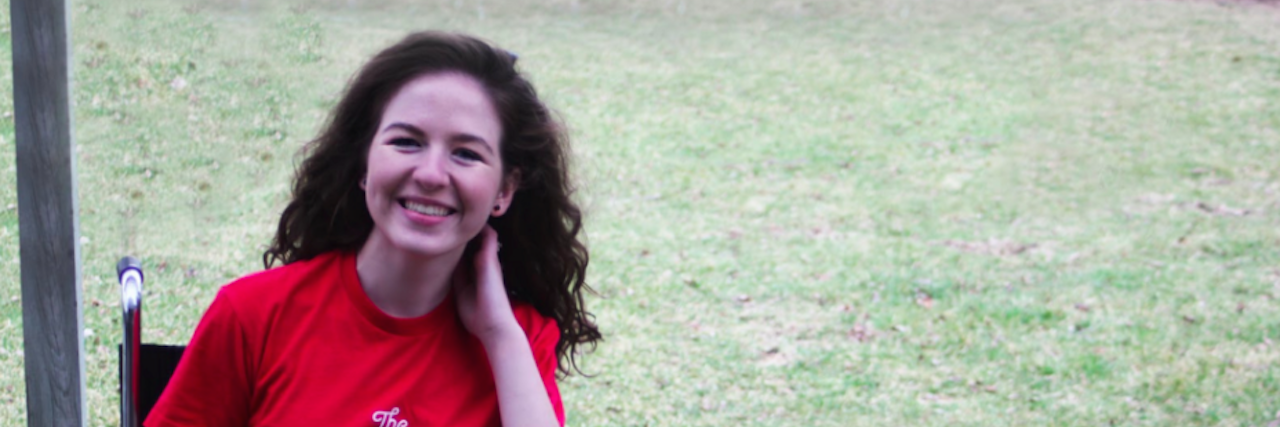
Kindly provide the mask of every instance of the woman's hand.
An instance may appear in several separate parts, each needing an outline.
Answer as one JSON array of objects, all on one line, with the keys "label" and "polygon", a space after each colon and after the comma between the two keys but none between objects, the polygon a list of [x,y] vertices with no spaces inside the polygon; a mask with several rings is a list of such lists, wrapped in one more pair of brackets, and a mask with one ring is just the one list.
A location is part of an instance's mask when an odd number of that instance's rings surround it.
[{"label": "woman's hand", "polygon": [[498,258],[497,232],[487,225],[480,233],[480,247],[472,258],[473,266],[468,266],[465,259],[454,271],[453,284],[459,316],[469,332],[478,338],[485,348],[494,377],[499,403],[499,414],[504,427],[550,427],[560,425],[534,359],[527,337],[515,319],[506,291]]},{"label": "woman's hand", "polygon": [[524,332],[516,321],[511,308],[502,275],[502,270],[498,257],[498,240],[496,231],[486,225],[479,235],[480,246],[472,258],[472,265],[468,267],[466,257],[455,270],[452,279],[459,316],[467,330],[478,338],[487,347],[496,340],[515,335],[524,340]]}]

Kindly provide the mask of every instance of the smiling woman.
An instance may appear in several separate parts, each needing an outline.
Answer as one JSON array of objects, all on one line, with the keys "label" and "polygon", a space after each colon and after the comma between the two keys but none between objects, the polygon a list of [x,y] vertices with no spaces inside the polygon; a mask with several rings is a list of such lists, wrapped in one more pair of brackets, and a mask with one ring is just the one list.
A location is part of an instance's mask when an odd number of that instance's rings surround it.
[{"label": "smiling woman", "polygon": [[571,199],[564,135],[527,80],[514,68],[515,56],[471,37],[439,33],[416,33],[375,56],[354,78],[297,173],[292,199],[282,214],[276,236],[263,258],[268,269],[278,260],[283,266],[244,277],[222,288],[202,320],[174,377],[145,426],[353,425],[547,426],[565,422],[555,374],[571,372],[578,347],[601,339],[582,302],[587,253],[579,238],[581,213]]},{"label": "smiling woman", "polygon": [[[496,112],[479,82],[460,73],[434,73],[419,77],[406,84],[388,104],[368,152],[367,173],[361,185],[370,214],[377,226],[362,248],[361,258],[388,259],[398,253],[446,257],[455,264],[466,242],[478,233],[490,216],[502,216],[515,188],[514,174],[505,177],[497,147],[500,142],[501,128]],[[423,314],[410,312],[408,316]]]}]

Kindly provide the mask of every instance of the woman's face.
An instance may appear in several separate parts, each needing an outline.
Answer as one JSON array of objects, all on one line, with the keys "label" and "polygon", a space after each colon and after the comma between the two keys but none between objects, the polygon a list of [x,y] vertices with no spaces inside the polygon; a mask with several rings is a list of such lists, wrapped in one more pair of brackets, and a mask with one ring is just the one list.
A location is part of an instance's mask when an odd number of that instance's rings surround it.
[{"label": "woman's face", "polygon": [[509,205],[515,187],[504,180],[500,152],[501,126],[495,108],[480,83],[470,76],[458,73],[439,73],[420,76],[410,81],[396,93],[387,105],[368,151],[366,179],[361,183],[375,228],[366,244],[390,245],[389,249],[404,251],[420,256],[436,256],[463,250],[467,242],[479,233],[491,215],[501,215]]}]

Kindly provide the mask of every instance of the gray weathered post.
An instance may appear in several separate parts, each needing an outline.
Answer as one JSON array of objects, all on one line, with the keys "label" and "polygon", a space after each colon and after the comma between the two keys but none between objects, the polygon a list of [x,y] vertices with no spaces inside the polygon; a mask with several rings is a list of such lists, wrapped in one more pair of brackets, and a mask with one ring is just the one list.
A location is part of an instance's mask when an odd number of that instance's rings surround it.
[{"label": "gray weathered post", "polygon": [[82,327],[77,219],[69,96],[70,85],[68,20],[65,0],[11,0],[18,211],[19,217],[27,420],[29,426],[85,426]]}]

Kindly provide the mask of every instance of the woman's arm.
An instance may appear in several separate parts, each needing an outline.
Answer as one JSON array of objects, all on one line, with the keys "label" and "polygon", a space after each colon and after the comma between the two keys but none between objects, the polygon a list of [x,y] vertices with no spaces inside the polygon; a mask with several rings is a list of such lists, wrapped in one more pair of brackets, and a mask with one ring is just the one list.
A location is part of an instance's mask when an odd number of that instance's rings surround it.
[{"label": "woman's arm", "polygon": [[247,355],[252,353],[246,333],[234,307],[228,289],[224,287],[204,314],[183,356],[162,395],[144,422],[146,427],[237,427],[247,425],[250,415],[250,397],[252,393],[252,383]]},{"label": "woman's arm", "polygon": [[522,330],[516,329],[515,336],[495,337],[484,344],[494,376],[497,389],[500,414],[503,426],[560,426],[542,378],[536,365],[529,343]]},{"label": "woman's arm", "polygon": [[481,233],[481,246],[474,258],[474,274],[469,274],[462,267],[453,277],[459,315],[465,326],[484,345],[496,384],[501,421],[504,427],[550,427],[560,425],[525,333],[516,320],[507,296],[497,255],[498,250],[497,233],[487,225]]}]

